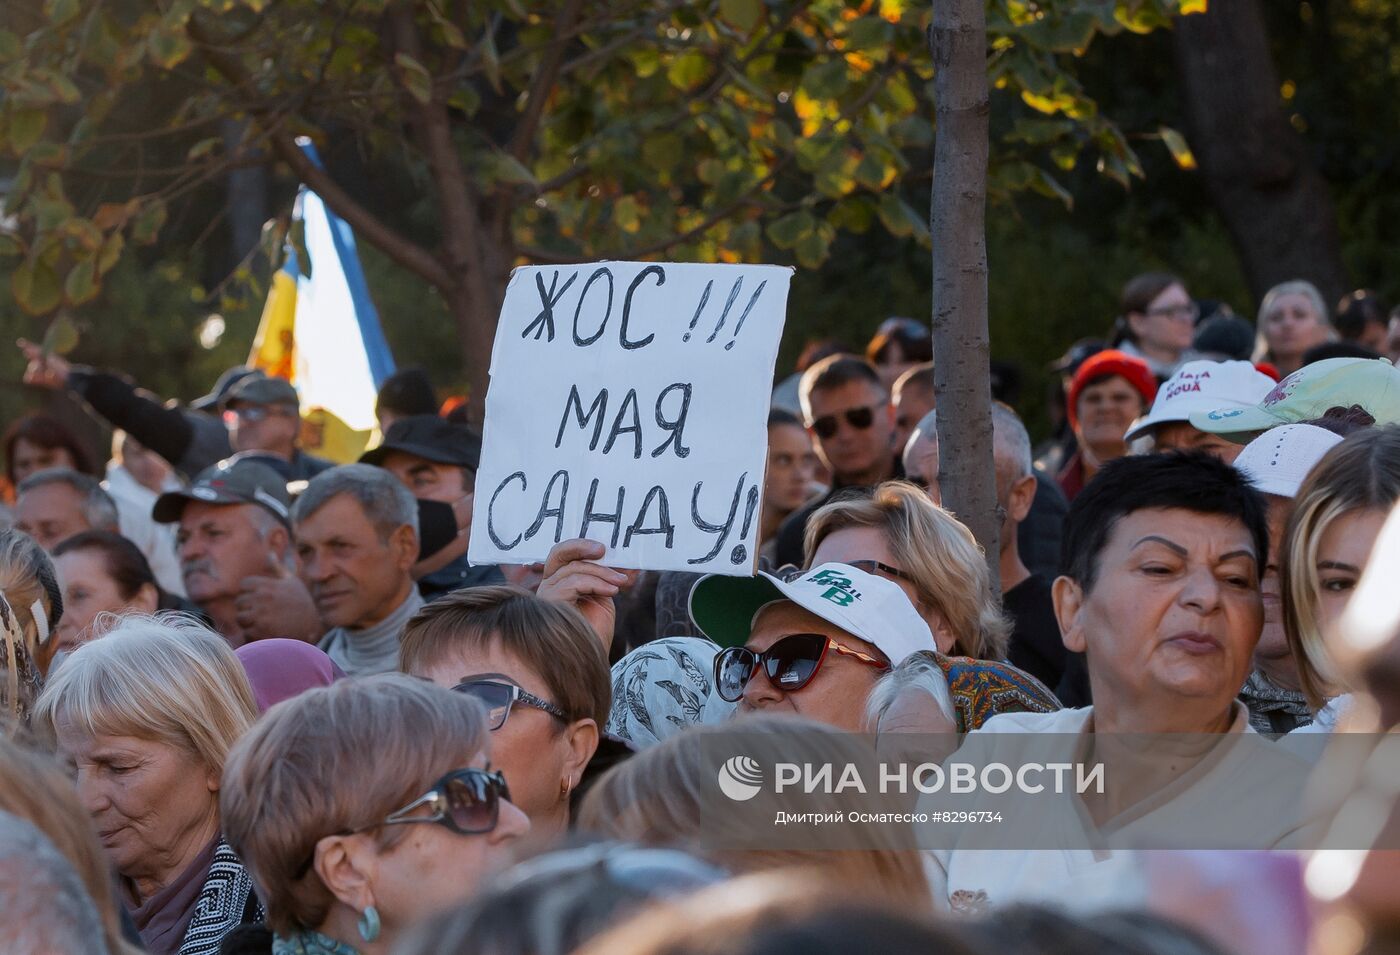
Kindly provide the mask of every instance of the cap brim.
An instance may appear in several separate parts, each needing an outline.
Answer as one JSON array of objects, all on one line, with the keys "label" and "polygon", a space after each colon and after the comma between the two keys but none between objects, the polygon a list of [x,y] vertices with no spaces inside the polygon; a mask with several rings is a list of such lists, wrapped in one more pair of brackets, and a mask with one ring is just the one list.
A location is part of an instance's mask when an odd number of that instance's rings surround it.
[{"label": "cap brim", "polygon": [[1242,444],[1246,443],[1259,433],[1290,422],[1258,407],[1221,409],[1205,412],[1193,412],[1188,419],[1190,424],[1198,430],[1219,435],[1232,442]]},{"label": "cap brim", "polygon": [[396,452],[413,455],[434,463],[462,467],[476,468],[478,465],[454,455],[440,447],[435,446],[406,443],[395,443],[380,445],[363,453],[357,462],[380,467],[389,454]]},{"label": "cap brim", "polygon": [[749,637],[753,618],[761,607],[776,600],[789,599],[768,576],[742,577],[707,575],[696,582],[691,591],[689,602],[691,617],[701,632],[722,648],[744,645]]},{"label": "cap brim", "polygon": [[219,403],[219,399],[218,395],[211,393],[195,399],[189,403],[189,407],[193,410],[203,412],[217,410]]}]

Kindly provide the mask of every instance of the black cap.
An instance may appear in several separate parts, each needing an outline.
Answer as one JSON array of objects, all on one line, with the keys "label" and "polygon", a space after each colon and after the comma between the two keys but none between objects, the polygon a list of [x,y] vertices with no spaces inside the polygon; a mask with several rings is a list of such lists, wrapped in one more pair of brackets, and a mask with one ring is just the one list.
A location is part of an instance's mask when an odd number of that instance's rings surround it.
[{"label": "black cap", "polygon": [[1081,364],[1094,354],[1104,350],[1107,346],[1102,340],[1091,338],[1085,338],[1077,341],[1058,359],[1049,366],[1049,370],[1068,376],[1072,376]]},{"label": "black cap", "polygon": [[299,398],[294,387],[285,379],[267,376],[261,372],[255,372],[238,381],[220,401],[221,407],[227,408],[236,403],[260,405],[289,405],[295,407],[299,404]]},{"label": "black cap", "polygon": [[481,437],[468,427],[450,422],[433,415],[415,415],[398,420],[391,425],[382,443],[361,455],[360,463],[379,466],[391,451],[414,455],[432,462],[476,469],[479,465],[481,450]]},{"label": "black cap", "polygon": [[187,503],[194,501],[215,504],[258,504],[285,523],[290,523],[290,500],[285,481],[276,471],[259,461],[236,456],[219,462],[200,473],[189,489],[164,493],[156,501],[152,512],[153,520],[162,523],[174,523],[179,521]]},{"label": "black cap", "polygon": [[1193,350],[1208,356],[1221,356],[1233,360],[1250,360],[1255,344],[1255,330],[1249,322],[1237,315],[1217,313],[1208,318],[1198,326],[1193,339]]},{"label": "black cap", "polygon": [[216,408],[221,401],[236,384],[247,376],[260,373],[243,365],[237,365],[225,370],[217,380],[213,389],[210,393],[196,399],[190,403],[191,409],[199,411],[210,411]]}]

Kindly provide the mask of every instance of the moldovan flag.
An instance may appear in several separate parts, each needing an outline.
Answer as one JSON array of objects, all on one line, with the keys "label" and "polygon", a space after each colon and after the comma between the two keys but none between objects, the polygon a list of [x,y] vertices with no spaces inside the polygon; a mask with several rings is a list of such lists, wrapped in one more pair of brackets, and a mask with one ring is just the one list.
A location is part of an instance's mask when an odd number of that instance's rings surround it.
[{"label": "moldovan flag", "polygon": [[300,275],[295,248],[288,245],[285,264],[274,275],[249,358],[246,363],[248,367],[263,371],[270,376],[292,380],[295,372],[294,356],[295,348],[294,322],[297,293],[297,281]]},{"label": "moldovan flag", "polygon": [[309,452],[342,463],[355,461],[367,446],[377,424],[374,411],[378,388],[394,371],[394,363],[367,288],[350,226],[328,210],[318,194],[305,189],[299,199],[304,227],[304,246],[310,261],[311,277],[298,276],[295,306],[293,382],[299,393],[303,418],[302,447]]}]

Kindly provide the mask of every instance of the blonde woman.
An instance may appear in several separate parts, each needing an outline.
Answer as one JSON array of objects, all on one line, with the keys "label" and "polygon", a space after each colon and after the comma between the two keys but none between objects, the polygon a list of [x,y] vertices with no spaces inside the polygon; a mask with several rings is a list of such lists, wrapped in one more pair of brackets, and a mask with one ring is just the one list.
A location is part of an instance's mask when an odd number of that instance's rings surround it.
[{"label": "blonde woman", "polygon": [[1361,576],[1386,517],[1400,495],[1400,426],[1390,425],[1353,433],[1324,456],[1301,487],[1281,545],[1280,585],[1285,635],[1298,667],[1299,685],[1316,717],[1310,731],[1331,731],[1352,687],[1335,664],[1330,632],[1341,616]]},{"label": "blonde woman", "polygon": [[12,735],[27,728],[31,709],[42,685],[42,678],[49,666],[58,642],[54,636],[63,612],[63,602],[52,562],[34,540],[21,532],[6,529],[0,532],[0,735]]},{"label": "blonde woman", "polygon": [[1000,612],[980,546],[967,528],[930,499],[921,489],[907,482],[887,482],[876,487],[870,496],[835,501],[819,509],[807,523],[805,542],[806,567],[839,561],[893,581],[904,590],[934,635],[937,648],[943,654],[994,660],[1004,660],[1011,624]]},{"label": "blonde woman", "polygon": [[92,816],[101,843],[118,874],[120,896],[148,951],[158,955],[214,955],[222,937],[238,925],[257,919],[260,907],[242,863],[222,837],[218,798],[224,762],[234,742],[251,726],[257,710],[242,666],[225,640],[187,617],[129,615],[100,637],[77,648],[50,679],[36,703],[34,721],[55,738],[59,755],[76,768],[78,795]]},{"label": "blonde woman", "polygon": [[81,805],[69,779],[52,759],[0,738],[0,810],[27,820],[42,832],[72,865],[94,903],[101,921],[106,950],[116,955],[139,955],[139,950],[122,939],[120,918],[107,861],[100,846],[90,818]]},{"label": "blonde woman", "polygon": [[[578,828],[624,842],[683,849],[737,873],[799,870],[860,899],[896,902],[911,912],[930,912],[933,900],[912,831],[902,833],[893,826],[856,826],[834,836],[827,848],[811,849],[811,831],[773,832],[774,811],[793,809],[792,797],[763,789],[738,809],[717,787],[715,767],[739,751],[764,767],[778,763],[860,765],[862,775],[873,779],[875,754],[855,737],[809,719],[791,716],[752,715],[723,726],[700,726],[669,738],[611,769],[584,797]],[[851,814],[872,809],[871,797],[840,792],[803,795],[802,811]]]},{"label": "blonde woman", "polygon": [[1272,364],[1282,378],[1301,368],[1304,354],[1313,347],[1331,340],[1335,336],[1328,317],[1328,310],[1318,289],[1309,282],[1295,279],[1272,287],[1263,298],[1257,317],[1257,337],[1253,361]]}]

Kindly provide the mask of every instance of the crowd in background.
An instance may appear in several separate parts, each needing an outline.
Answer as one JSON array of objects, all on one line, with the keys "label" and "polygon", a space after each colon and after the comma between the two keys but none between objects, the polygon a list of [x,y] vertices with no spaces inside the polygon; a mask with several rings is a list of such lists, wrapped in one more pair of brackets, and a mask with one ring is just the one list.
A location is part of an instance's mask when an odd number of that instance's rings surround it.
[{"label": "crowd in background", "polygon": [[[489,955],[884,952],[1350,953],[1389,950],[1400,938],[1400,869],[1384,837],[1400,827],[1400,785],[1380,793],[1375,851],[1308,852],[1324,819],[1294,820],[1275,803],[1298,793],[1239,791],[1225,740],[1350,732],[1392,732],[1400,723],[1400,516],[1400,318],[1363,290],[1330,309],[1308,282],[1286,282],[1267,293],[1253,325],[1222,303],[1195,300],[1182,278],[1154,272],[1130,280],[1108,336],[1074,343],[1055,362],[1049,438],[1035,445],[1018,412],[1015,368],[990,366],[999,552],[992,561],[942,500],[932,335],[903,317],[881,323],[865,350],[814,340],[773,394],[759,532],[760,574],[749,578],[607,568],[599,542],[563,540],[540,566],[477,566],[466,560],[481,436],[416,370],[395,374],[379,393],[380,441],[356,463],[335,466],[301,450],[297,391],[286,381],[234,367],[191,403],[165,402],[123,372],[78,365],[21,340],[35,394],[70,395],[114,433],[105,463],[56,417],[33,413],[6,429],[0,547],[0,932],[9,953],[483,953]],[[1188,805],[1241,812],[1261,851],[988,850],[974,831],[937,850],[873,829],[861,847],[734,848],[706,820],[715,781],[712,742],[739,727],[793,758],[832,759],[865,738],[948,741],[944,752],[1013,732],[1074,738],[1112,766],[1133,760],[1118,741],[1134,734],[1191,734],[1209,744],[1147,788],[1045,801],[1036,825],[1052,829],[1194,826]]]}]

